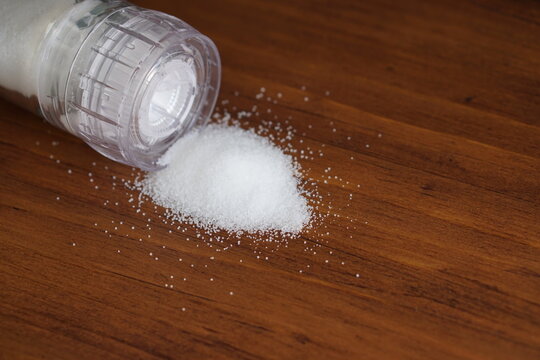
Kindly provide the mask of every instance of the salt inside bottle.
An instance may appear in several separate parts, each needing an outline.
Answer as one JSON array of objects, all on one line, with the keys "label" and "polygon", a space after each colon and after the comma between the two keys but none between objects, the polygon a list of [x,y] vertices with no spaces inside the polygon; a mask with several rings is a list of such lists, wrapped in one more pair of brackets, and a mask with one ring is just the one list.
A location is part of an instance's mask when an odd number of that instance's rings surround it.
[{"label": "salt inside bottle", "polygon": [[162,166],[157,161],[176,140],[194,126],[204,124],[208,119],[216,102],[220,81],[220,62],[218,50],[212,41],[184,22],[170,15],[138,7],[122,0],[0,0],[0,95],[41,115],[50,123],[79,137],[100,153],[114,160],[146,170],[155,170]]}]

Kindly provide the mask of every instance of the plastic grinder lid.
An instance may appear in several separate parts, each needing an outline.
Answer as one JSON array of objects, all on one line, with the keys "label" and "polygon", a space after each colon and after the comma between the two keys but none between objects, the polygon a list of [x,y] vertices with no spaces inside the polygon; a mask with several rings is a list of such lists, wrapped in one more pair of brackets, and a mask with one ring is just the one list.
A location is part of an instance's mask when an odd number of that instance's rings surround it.
[{"label": "plastic grinder lid", "polygon": [[220,65],[219,54],[213,42],[182,21],[166,14],[136,7],[127,7],[114,12],[95,28],[85,41],[75,60],[66,91],[67,121],[66,126],[79,135],[91,146],[104,155],[117,161],[146,170],[156,170],[163,166],[157,161],[179,137],[194,126],[207,123],[217,99],[220,80]]}]

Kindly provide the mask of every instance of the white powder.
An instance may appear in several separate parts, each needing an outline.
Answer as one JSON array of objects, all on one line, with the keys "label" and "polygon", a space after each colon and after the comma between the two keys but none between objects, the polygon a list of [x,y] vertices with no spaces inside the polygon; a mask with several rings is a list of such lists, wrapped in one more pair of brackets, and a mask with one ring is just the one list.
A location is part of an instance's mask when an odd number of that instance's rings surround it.
[{"label": "white powder", "polygon": [[138,184],[143,193],[151,197],[156,203],[169,209],[180,219],[191,221],[207,229],[222,229],[234,232],[244,231],[251,232],[279,231],[286,233],[298,233],[310,222],[311,210],[300,188],[298,169],[290,156],[285,154],[268,140],[252,132],[231,126],[221,125],[210,125],[204,128],[195,130],[180,139],[162,158],[159,162],[169,165],[165,169],[149,174]]},{"label": "white powder", "polygon": [[52,24],[65,12],[74,5],[75,0],[25,0],[21,1],[7,0],[0,0],[0,87],[16,91],[27,97],[37,94],[37,78],[38,62],[37,55],[42,40]]}]

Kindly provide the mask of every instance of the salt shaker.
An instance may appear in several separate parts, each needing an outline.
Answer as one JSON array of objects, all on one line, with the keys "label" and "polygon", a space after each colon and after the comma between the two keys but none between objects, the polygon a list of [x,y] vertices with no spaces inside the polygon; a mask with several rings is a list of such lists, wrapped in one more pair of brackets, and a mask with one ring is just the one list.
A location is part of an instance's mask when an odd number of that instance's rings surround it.
[{"label": "salt shaker", "polygon": [[220,58],[216,47],[211,40],[183,21],[163,13],[138,7],[122,0],[0,0],[0,95],[42,116],[50,123],[80,138],[101,154],[116,161],[150,171],[160,168],[159,159],[176,140],[195,126],[207,122],[215,104],[220,86]]}]

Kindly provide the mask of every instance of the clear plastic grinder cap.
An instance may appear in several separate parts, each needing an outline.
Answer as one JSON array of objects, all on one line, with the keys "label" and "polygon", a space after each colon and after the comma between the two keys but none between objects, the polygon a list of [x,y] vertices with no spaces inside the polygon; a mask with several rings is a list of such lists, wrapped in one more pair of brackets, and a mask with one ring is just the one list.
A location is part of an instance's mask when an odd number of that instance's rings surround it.
[{"label": "clear plastic grinder cap", "polygon": [[181,20],[160,12],[130,6],[116,10],[95,26],[84,41],[75,58],[67,80],[65,96],[65,117],[61,118],[62,127],[82,138],[97,151],[114,160],[146,170],[155,170],[164,166],[157,161],[177,139],[194,126],[205,124],[209,119],[217,98],[220,80],[220,61],[217,49],[211,40]]}]

